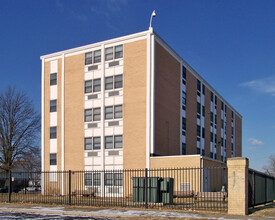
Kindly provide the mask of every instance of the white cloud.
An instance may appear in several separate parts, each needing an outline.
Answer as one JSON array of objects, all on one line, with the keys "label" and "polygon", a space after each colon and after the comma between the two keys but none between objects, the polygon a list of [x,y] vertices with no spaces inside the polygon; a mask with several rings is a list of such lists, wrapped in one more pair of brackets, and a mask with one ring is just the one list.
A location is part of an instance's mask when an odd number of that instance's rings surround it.
[{"label": "white cloud", "polygon": [[270,94],[270,95],[275,96],[275,76],[271,76],[271,77],[264,78],[250,81],[242,83],[239,85],[250,88],[258,92]]},{"label": "white cloud", "polygon": [[249,137],[248,142],[255,146],[261,145],[265,144],[263,142],[254,138],[250,138]]}]

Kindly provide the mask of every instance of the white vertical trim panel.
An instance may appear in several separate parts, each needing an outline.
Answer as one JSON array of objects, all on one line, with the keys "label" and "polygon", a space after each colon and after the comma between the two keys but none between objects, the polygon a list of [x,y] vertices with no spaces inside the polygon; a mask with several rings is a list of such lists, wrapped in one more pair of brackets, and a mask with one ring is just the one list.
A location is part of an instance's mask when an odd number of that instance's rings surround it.
[{"label": "white vertical trim panel", "polygon": [[[44,164],[45,153],[44,150],[44,118],[44,104],[45,100],[44,87],[45,78],[44,80],[45,75],[44,68],[44,58],[42,58],[41,66],[42,71],[41,82],[41,96],[42,94],[41,101],[41,170],[43,173],[45,169]],[[41,183],[42,187],[42,195],[44,195],[44,174],[42,173],[41,179],[42,179]]]},{"label": "white vertical trim panel", "polygon": [[[64,94],[65,90],[64,89],[65,71],[65,55],[63,52],[62,57],[62,65],[61,82],[61,171],[64,171],[65,167],[65,147],[64,142],[65,144],[64,137],[64,112],[65,108],[64,104],[65,104],[64,98]],[[65,176],[64,172],[61,177],[62,179],[62,195],[66,194],[65,193]]]}]

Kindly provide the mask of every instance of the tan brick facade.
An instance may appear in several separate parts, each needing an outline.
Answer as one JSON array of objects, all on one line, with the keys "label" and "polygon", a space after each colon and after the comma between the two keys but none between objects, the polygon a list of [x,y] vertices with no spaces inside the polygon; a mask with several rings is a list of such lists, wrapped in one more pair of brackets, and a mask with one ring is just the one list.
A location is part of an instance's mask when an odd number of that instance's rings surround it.
[{"label": "tan brick facade", "polygon": [[146,66],[147,56],[146,52],[147,42],[146,40],[136,41],[137,42],[129,43],[124,45],[124,89],[123,120],[124,121],[123,128],[123,152],[124,156],[123,159],[124,169],[138,169],[146,167],[146,101]]},{"label": "tan brick facade", "polygon": [[64,121],[65,125],[65,170],[84,170],[84,75],[83,71],[84,67],[84,54],[80,54],[74,56],[66,57],[65,60],[65,98],[65,111],[64,109],[65,115]]},{"label": "tan brick facade", "polygon": [[179,155],[180,153],[180,96],[181,91],[180,86],[180,63],[169,54],[160,44],[156,43],[155,46],[155,155]]}]

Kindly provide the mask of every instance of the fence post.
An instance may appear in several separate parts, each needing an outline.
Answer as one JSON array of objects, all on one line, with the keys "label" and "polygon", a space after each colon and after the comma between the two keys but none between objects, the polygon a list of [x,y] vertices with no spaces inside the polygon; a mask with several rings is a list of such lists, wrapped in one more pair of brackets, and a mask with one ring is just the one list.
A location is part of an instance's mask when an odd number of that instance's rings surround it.
[{"label": "fence post", "polygon": [[68,185],[68,193],[69,197],[68,200],[68,204],[71,205],[71,171],[70,169],[68,174],[69,174],[68,182],[69,180]]},{"label": "fence post", "polygon": [[9,169],[9,179],[8,194],[8,201],[10,204],[11,200],[11,196],[12,188],[11,190],[12,185],[11,182],[12,184],[11,172]]},{"label": "fence post", "polygon": [[228,214],[239,215],[247,215],[248,213],[248,166],[249,162],[247,158],[237,157],[233,158],[228,158],[227,162],[228,170]]},{"label": "fence post", "polygon": [[253,169],[253,193],[252,191],[253,199],[253,207],[254,209],[255,201],[256,201],[255,198],[255,172]]},{"label": "fence post", "polygon": [[148,208],[148,170],[149,169],[145,168],[145,208]]}]

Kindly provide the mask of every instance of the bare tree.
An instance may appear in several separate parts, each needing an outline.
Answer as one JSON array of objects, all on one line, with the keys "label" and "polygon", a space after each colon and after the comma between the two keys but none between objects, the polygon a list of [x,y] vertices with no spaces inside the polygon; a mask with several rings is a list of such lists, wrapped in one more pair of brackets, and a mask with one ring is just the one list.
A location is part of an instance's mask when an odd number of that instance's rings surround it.
[{"label": "bare tree", "polygon": [[30,158],[28,157],[38,150],[37,144],[38,142],[38,136],[40,132],[40,118],[39,114],[35,111],[34,106],[32,102],[25,92],[16,90],[15,88],[10,87],[4,92],[0,93],[0,169],[7,172],[18,167],[23,161],[28,162]]},{"label": "bare tree", "polygon": [[268,165],[263,167],[263,171],[264,169],[267,174],[275,176],[275,154],[271,155],[270,154],[269,161]]}]

